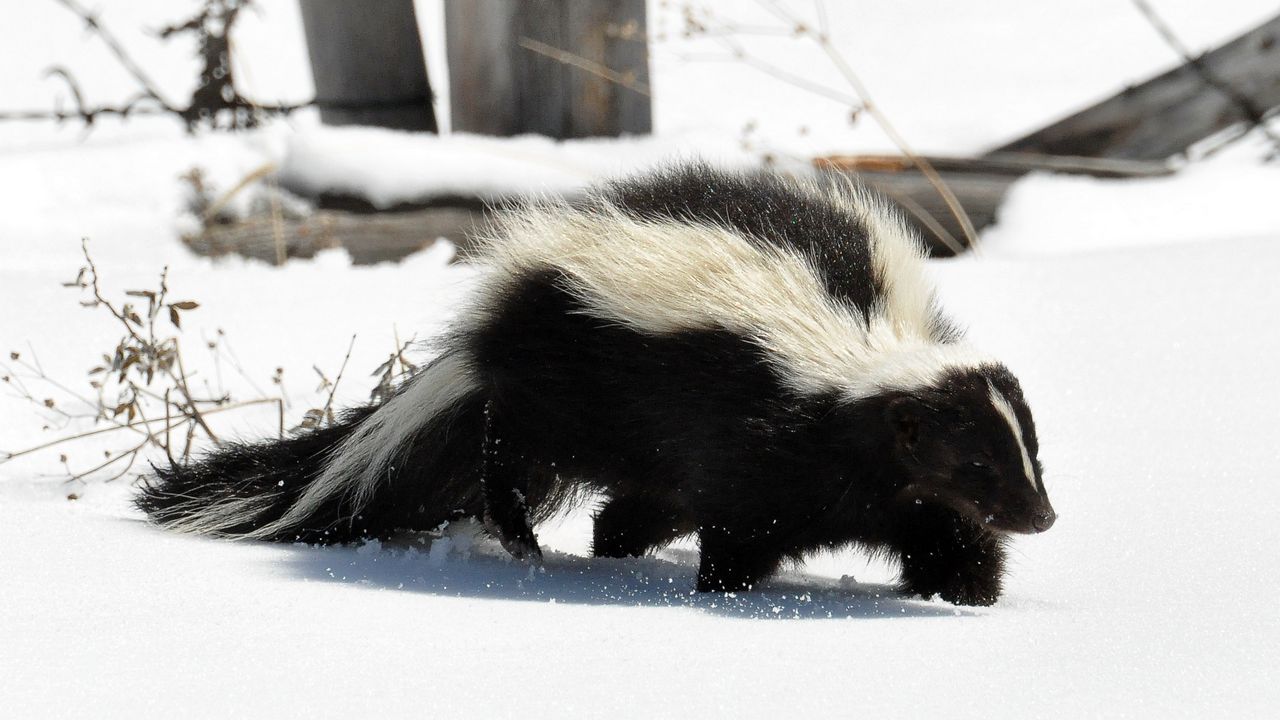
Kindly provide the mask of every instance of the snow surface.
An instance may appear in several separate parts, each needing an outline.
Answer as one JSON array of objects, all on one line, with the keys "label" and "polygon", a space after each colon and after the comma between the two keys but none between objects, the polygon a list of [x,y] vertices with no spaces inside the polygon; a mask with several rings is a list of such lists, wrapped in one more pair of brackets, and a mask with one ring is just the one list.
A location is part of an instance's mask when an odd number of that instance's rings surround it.
[{"label": "snow surface", "polygon": [[700,159],[727,167],[755,167],[762,163],[758,154],[744,150],[738,140],[722,133],[688,133],[619,138],[596,138],[559,142],[535,134],[510,139],[461,134],[438,136],[362,127],[319,127],[302,129],[290,138],[281,167],[282,186],[311,198],[323,192],[357,196],[380,208],[445,197],[491,200],[546,193],[574,193],[602,177],[617,177],[683,159]]},{"label": "snow surface", "polygon": [[[546,572],[531,572],[462,530],[444,541],[327,549],[213,541],[158,533],[128,508],[128,483],[62,485],[56,450],[0,465],[0,715],[7,717],[670,716],[1259,717],[1279,703],[1280,623],[1277,619],[1280,474],[1276,309],[1280,309],[1280,171],[1255,137],[1167,179],[1121,182],[1034,176],[1016,184],[979,257],[933,263],[948,309],[1018,373],[1035,410],[1048,488],[1062,519],[1049,534],[1016,540],[1006,596],[992,609],[970,610],[893,595],[892,569],[848,552],[816,557],[752,594],[692,596],[695,546],[687,541],[644,561],[587,560],[589,516],[579,512],[540,530],[550,552]],[[316,402],[314,363],[333,376],[353,334],[358,336],[338,402],[360,402],[394,340],[439,330],[475,277],[441,244],[400,264],[355,268],[340,250],[276,268],[252,261],[192,257],[175,239],[183,209],[179,175],[197,164],[223,189],[264,163],[297,159],[307,145],[379,149],[389,173],[396,150],[370,131],[328,131],[305,115],[249,135],[186,138],[166,119],[103,125],[81,144],[76,127],[0,126],[0,349],[38,358],[50,375],[76,385],[117,334],[61,283],[74,277],[85,235],[111,295],[150,284],[166,264],[175,293],[202,303],[184,319],[186,350],[200,385],[244,397],[282,390],[292,425]],[[960,153],[986,146],[1161,67],[1169,58],[1125,3],[993,3],[982,10],[918,2],[828,4],[873,89],[919,147]],[[864,124],[848,130],[832,107],[778,88],[736,66],[684,62],[655,54],[657,138],[576,144],[450,138],[439,152],[493,147],[512,174],[548,191],[654,158],[720,148],[730,162],[741,126],[756,119],[763,144],[793,152],[884,149]],[[0,104],[43,107],[52,101],[39,72],[65,58],[104,94],[127,87],[55,2],[0,8]],[[241,46],[261,96],[306,97],[309,89],[293,3],[267,1]],[[1159,3],[1196,48],[1218,41],[1272,11],[1271,3]],[[28,404],[0,391],[0,449],[11,450],[55,438]],[[180,4],[149,0],[104,7],[104,19],[122,28],[180,17]],[[218,432],[248,439],[273,432],[275,415],[261,408],[219,415]],[[246,375],[209,359],[199,345],[222,327]],[[73,467],[85,467],[116,441],[104,436],[66,449]],[[158,82],[176,92],[192,69],[156,53]],[[543,171],[518,166],[531,153]],[[283,367],[283,389],[268,379]]]}]

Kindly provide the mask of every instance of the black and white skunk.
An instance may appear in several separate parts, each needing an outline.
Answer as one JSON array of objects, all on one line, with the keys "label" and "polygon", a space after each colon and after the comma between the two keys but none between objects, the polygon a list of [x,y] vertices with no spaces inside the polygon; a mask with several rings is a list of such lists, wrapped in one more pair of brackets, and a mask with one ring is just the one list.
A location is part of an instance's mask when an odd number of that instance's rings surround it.
[{"label": "black and white skunk", "polygon": [[1005,534],[1046,531],[1056,520],[1042,481],[1032,417],[1016,379],[1003,365],[972,348],[937,308],[918,240],[886,205],[857,188],[802,184],[769,174],[731,174],[695,164],[604,185],[581,202],[536,204],[506,214],[483,254],[487,272],[471,305],[440,344],[441,355],[383,404],[349,411],[337,425],[276,441],[225,447],[196,462],[158,470],[136,501],[155,523],[175,531],[289,542],[335,543],[435,528],[452,519],[477,517],[514,557],[537,561],[541,556],[533,529],[537,522],[584,497],[604,497],[595,517],[593,551],[597,556],[635,556],[696,531],[702,552],[696,587],[701,591],[750,589],[790,557],[851,543],[900,558],[903,591],[963,604],[991,604],[1000,595]]}]

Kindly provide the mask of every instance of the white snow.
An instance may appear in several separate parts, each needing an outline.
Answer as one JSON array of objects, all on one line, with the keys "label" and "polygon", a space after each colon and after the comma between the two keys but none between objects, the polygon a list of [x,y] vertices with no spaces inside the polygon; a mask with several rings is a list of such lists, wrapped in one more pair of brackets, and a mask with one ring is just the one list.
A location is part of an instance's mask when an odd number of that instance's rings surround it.
[{"label": "white snow", "polygon": [[602,177],[616,177],[682,159],[697,158],[729,167],[759,166],[759,157],[742,149],[735,137],[710,132],[557,142],[535,134],[516,138],[495,138],[464,134],[444,136],[414,134],[375,128],[336,128],[318,127],[301,130],[290,139],[280,172],[283,186],[309,196],[325,193],[352,195],[367,200],[377,207],[391,207],[403,203],[453,197],[493,200],[533,193],[573,193]]},{"label": "white snow", "polygon": [[[970,610],[892,595],[892,569],[848,552],[818,556],[751,594],[691,596],[695,545],[687,541],[644,561],[587,560],[590,517],[578,512],[539,531],[550,552],[544,573],[505,561],[499,549],[462,527],[434,545],[397,543],[328,549],[214,541],[156,532],[128,507],[128,481],[63,486],[56,450],[0,465],[0,713],[6,717],[670,716],[1261,717],[1279,703],[1280,627],[1271,604],[1278,595],[1280,335],[1273,320],[1280,305],[1280,167],[1258,163],[1265,149],[1256,137],[1165,179],[1125,182],[1034,176],[1016,184],[979,256],[932,264],[949,311],[972,328],[972,339],[1015,369],[1035,410],[1047,485],[1061,519],[1048,534],[1015,541],[1006,596],[992,609]],[[0,124],[0,362],[13,350],[39,359],[50,375],[77,386],[117,333],[62,283],[74,277],[85,235],[111,296],[149,284],[166,264],[175,293],[202,303],[184,319],[186,351],[200,384],[250,398],[283,366],[291,425],[316,401],[313,362],[333,376],[353,333],[358,336],[338,403],[362,401],[395,338],[428,337],[445,323],[475,276],[441,244],[398,265],[354,267],[340,250],[276,268],[252,261],[195,258],[176,239],[183,204],[178,175],[200,165],[223,190],[265,162],[300,162],[317,148],[380,158],[362,183],[393,204],[401,182],[443,183],[415,169],[431,156],[454,173],[466,153],[497,155],[502,182],[561,191],[598,175],[675,155],[707,153],[733,160],[742,126],[755,119],[761,144],[788,153],[885,150],[866,120],[849,130],[838,108],[729,64],[681,61],[661,46],[654,62],[658,134],[654,139],[556,145],[542,140],[400,139],[379,131],[319,129],[307,114],[248,135],[187,138],[167,119],[106,122],[81,143],[79,128]],[[923,149],[959,153],[985,147],[1160,68],[1170,58],[1125,2],[944,4],[912,2],[827,4],[852,58],[903,131]],[[45,66],[66,60],[103,102],[129,87],[57,3],[22,3],[0,10],[0,107],[47,107],[56,86],[38,79]],[[310,92],[294,4],[267,0],[242,48],[258,97],[304,98]],[[1213,44],[1274,11],[1271,2],[1197,3],[1157,4],[1197,49]],[[29,447],[72,428],[43,430],[36,411],[0,387],[0,450]],[[189,6],[150,0],[104,6],[104,20],[121,29],[173,20]],[[219,415],[219,432],[252,439],[274,431],[275,415],[260,408]],[[176,94],[193,69],[157,47],[142,52],[161,85]],[[210,360],[199,345],[222,327],[248,378]],[[119,441],[106,436],[65,448],[73,467],[85,467]],[[781,41],[761,40],[761,51],[821,74],[823,65]],[[500,187],[491,176],[459,176],[477,193]],[[675,25],[674,9],[654,7],[653,26]],[[716,4],[754,19],[756,5]],[[130,47],[150,42],[128,30]]]},{"label": "white snow", "polygon": [[1124,181],[1034,174],[1015,183],[999,212],[999,223],[986,231],[981,239],[983,253],[1013,256],[1080,253],[1134,247],[1280,238],[1280,204],[1276,204],[1280,187],[1276,164],[1261,165],[1253,160],[1264,155],[1268,146],[1259,133],[1253,133],[1215,156],[1186,165],[1175,176]]}]

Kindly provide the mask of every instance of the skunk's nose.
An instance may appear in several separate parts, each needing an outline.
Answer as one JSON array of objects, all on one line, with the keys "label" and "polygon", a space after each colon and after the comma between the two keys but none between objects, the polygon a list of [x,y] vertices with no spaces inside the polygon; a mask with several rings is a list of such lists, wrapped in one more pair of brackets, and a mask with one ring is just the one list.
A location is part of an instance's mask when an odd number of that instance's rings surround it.
[{"label": "skunk's nose", "polygon": [[1033,526],[1037,532],[1043,532],[1051,528],[1057,519],[1057,515],[1051,508],[1036,514],[1033,519]]}]

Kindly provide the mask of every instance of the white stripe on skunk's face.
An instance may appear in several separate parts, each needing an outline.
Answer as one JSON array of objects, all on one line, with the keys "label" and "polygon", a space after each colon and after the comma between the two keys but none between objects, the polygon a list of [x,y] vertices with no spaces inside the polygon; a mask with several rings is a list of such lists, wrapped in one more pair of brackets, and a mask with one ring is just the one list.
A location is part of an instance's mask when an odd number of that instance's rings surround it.
[{"label": "white stripe on skunk's face", "polygon": [[1033,488],[1038,490],[1033,464],[1025,442],[1022,428],[1010,403],[996,388],[989,380],[988,385],[990,392],[990,397],[992,405],[1008,425],[1021,454],[1022,466],[1027,480]]},{"label": "white stripe on skunk's face", "polygon": [[930,504],[940,504],[996,533],[1041,533],[1052,526],[1057,518],[1038,475],[1035,432],[1015,378],[1002,366],[994,364],[950,375],[939,386],[888,395],[887,419],[897,436],[896,457],[902,471],[900,497]]}]

